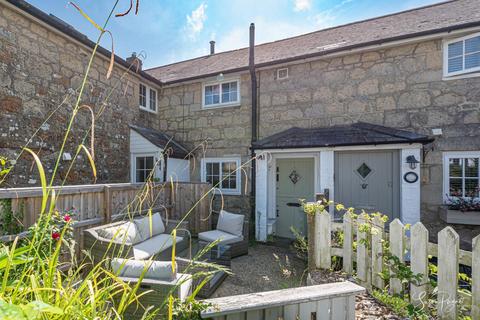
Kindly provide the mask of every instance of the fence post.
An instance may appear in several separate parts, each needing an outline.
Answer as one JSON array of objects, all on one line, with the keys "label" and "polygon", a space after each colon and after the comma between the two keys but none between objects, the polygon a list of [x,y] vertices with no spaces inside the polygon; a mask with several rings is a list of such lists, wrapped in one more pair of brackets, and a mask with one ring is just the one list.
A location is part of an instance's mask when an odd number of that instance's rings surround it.
[{"label": "fence post", "polygon": [[410,288],[411,288],[410,298],[413,305],[417,306],[421,306],[425,300],[422,298],[426,297],[428,281],[429,281],[428,274],[428,250],[429,232],[421,222],[417,222],[411,229],[410,251],[411,255],[411,269],[414,274],[422,274],[419,285],[411,284]]},{"label": "fence post", "polygon": [[315,259],[315,253],[316,249],[315,244],[315,217],[313,214],[305,213],[307,217],[307,228],[308,250],[308,267],[309,271],[314,271],[316,266]]},{"label": "fence post", "polygon": [[[403,224],[399,219],[395,219],[390,225],[390,235],[389,233],[390,250],[392,255],[397,257],[401,261],[399,262],[404,262],[404,258],[405,248],[404,244],[405,238],[405,228]],[[393,294],[400,294],[402,290],[402,284],[400,280],[394,277],[396,276],[392,274],[392,270],[390,276],[390,289]]]},{"label": "fence post", "polygon": [[353,274],[353,219],[351,214],[348,211],[343,217],[343,229],[344,233],[343,252],[343,268],[344,272],[350,275]]},{"label": "fence post", "polygon": [[331,267],[331,218],[330,214],[326,211],[321,212],[320,210],[317,210],[315,214],[315,245],[316,249],[314,254],[316,267],[323,269],[330,269]]},{"label": "fence post", "polygon": [[360,281],[360,284],[365,287],[369,291],[371,291],[371,272],[369,260],[368,248],[366,244],[369,240],[369,236],[366,232],[362,232],[359,230],[361,226],[367,222],[363,215],[360,215],[357,220],[357,275]]},{"label": "fence post", "polygon": [[109,185],[105,185],[104,188],[104,223],[107,224],[111,222],[112,216],[112,195],[111,188]]},{"label": "fence post", "polygon": [[380,289],[384,289],[384,281],[379,274],[383,272],[384,265],[383,258],[383,249],[384,227],[384,222],[380,216],[375,216],[372,223],[372,241],[371,239],[372,247],[372,255],[371,253],[372,261],[371,265],[372,271],[372,284],[376,287]]},{"label": "fence post", "polygon": [[480,235],[479,235],[473,239],[472,246],[472,310],[471,319],[480,319]]},{"label": "fence post", "polygon": [[438,233],[438,298],[437,310],[439,319],[456,319],[457,311],[457,283],[459,264],[458,266],[459,254],[459,237],[452,227],[447,227]]}]

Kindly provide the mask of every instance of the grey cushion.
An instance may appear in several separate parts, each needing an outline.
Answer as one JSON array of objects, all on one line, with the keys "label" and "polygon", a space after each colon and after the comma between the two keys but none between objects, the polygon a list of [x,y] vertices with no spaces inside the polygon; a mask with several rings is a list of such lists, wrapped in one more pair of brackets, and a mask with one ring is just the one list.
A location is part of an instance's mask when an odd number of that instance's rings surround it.
[{"label": "grey cushion", "polygon": [[243,236],[237,236],[223,231],[217,230],[213,230],[204,232],[198,234],[198,238],[203,241],[210,242],[212,242],[218,239],[220,239],[220,240],[219,244],[223,244],[226,245],[238,242],[243,240]]},{"label": "grey cushion", "polygon": [[120,276],[134,278],[138,278],[144,273],[144,278],[149,279],[172,281],[172,280],[176,279],[176,275],[173,271],[172,262],[168,261],[135,260],[127,259],[113,258],[111,263],[112,270]]},{"label": "grey cushion", "polygon": [[[143,260],[148,259],[153,256],[173,246],[173,237],[168,234],[161,234],[153,237],[143,242],[137,244],[133,246],[133,255],[136,260]],[[177,236],[175,241],[179,242],[184,239],[181,237]]]},{"label": "grey cushion", "polygon": [[129,222],[102,229],[96,229],[99,236],[105,239],[111,240],[112,239],[119,242],[123,242],[126,244],[135,244],[140,242],[143,240],[135,224],[129,221]]},{"label": "grey cushion", "polygon": [[142,241],[144,241],[156,235],[161,234],[165,232],[165,226],[159,213],[157,212],[150,216],[148,215],[144,217],[133,220],[136,226],[139,231]]},{"label": "grey cushion", "polygon": [[217,226],[217,230],[223,231],[237,236],[243,236],[243,231],[244,215],[230,213],[224,210],[221,210],[218,221]]}]

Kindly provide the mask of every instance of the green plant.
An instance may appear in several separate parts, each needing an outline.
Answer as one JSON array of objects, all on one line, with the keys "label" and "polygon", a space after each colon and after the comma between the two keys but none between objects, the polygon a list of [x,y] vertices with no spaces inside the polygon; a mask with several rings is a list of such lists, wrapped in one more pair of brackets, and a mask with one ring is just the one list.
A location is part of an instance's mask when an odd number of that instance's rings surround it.
[{"label": "green plant", "polygon": [[23,230],[22,223],[22,217],[18,214],[14,214],[11,203],[11,199],[0,199],[0,223],[1,227],[0,234],[6,235],[17,234]]},{"label": "green plant", "polygon": [[372,296],[386,306],[390,308],[393,312],[402,317],[408,317],[409,319],[422,320],[426,320],[430,319],[429,315],[420,307],[416,307],[408,302],[407,298],[400,296],[393,296],[389,294],[387,290],[373,290]]},{"label": "green plant", "polygon": [[298,257],[303,260],[307,260],[308,258],[308,241],[307,237],[303,236],[294,226],[290,227],[291,232],[294,234],[295,238],[293,242],[293,248],[295,249],[297,257]]}]

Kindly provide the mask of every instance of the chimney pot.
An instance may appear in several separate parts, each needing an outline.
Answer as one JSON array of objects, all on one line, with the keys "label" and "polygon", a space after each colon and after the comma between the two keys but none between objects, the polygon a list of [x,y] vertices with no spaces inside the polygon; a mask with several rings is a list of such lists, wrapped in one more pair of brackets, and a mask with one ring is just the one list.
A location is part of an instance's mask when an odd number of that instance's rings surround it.
[{"label": "chimney pot", "polygon": [[133,52],[131,56],[127,58],[126,59],[127,64],[130,66],[130,70],[137,71],[142,71],[142,62],[137,56],[136,52]]},{"label": "chimney pot", "polygon": [[210,41],[210,54],[215,54],[215,41],[211,40],[213,41]]}]

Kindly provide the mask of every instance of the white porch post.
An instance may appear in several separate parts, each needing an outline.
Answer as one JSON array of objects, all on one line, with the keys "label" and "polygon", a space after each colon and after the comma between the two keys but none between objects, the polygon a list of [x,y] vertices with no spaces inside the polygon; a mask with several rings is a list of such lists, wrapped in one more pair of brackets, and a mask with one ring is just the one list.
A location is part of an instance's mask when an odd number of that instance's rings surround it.
[{"label": "white porch post", "polygon": [[[401,219],[404,224],[413,224],[420,221],[420,188],[421,184],[420,177],[420,164],[417,165],[416,169],[411,169],[406,162],[407,156],[413,155],[417,160],[421,160],[421,148],[408,148],[406,149],[401,149],[400,155],[400,166],[401,170],[400,179],[401,180],[400,187],[400,199]],[[416,182],[412,183],[405,182],[404,177],[405,173],[412,171],[415,172],[419,178]]]},{"label": "white porch post", "polygon": [[256,229],[255,231],[257,241],[267,241],[267,207],[268,191],[267,187],[268,183],[267,179],[268,175],[267,154],[262,153],[259,155],[257,155],[256,164],[256,192],[255,201],[256,223]]},{"label": "white porch post", "polygon": [[[329,189],[329,194],[330,200],[334,200],[334,151],[329,150],[327,151],[320,151],[320,190],[316,191],[323,193],[325,189]],[[329,211],[333,216],[333,206],[330,206]]]}]

